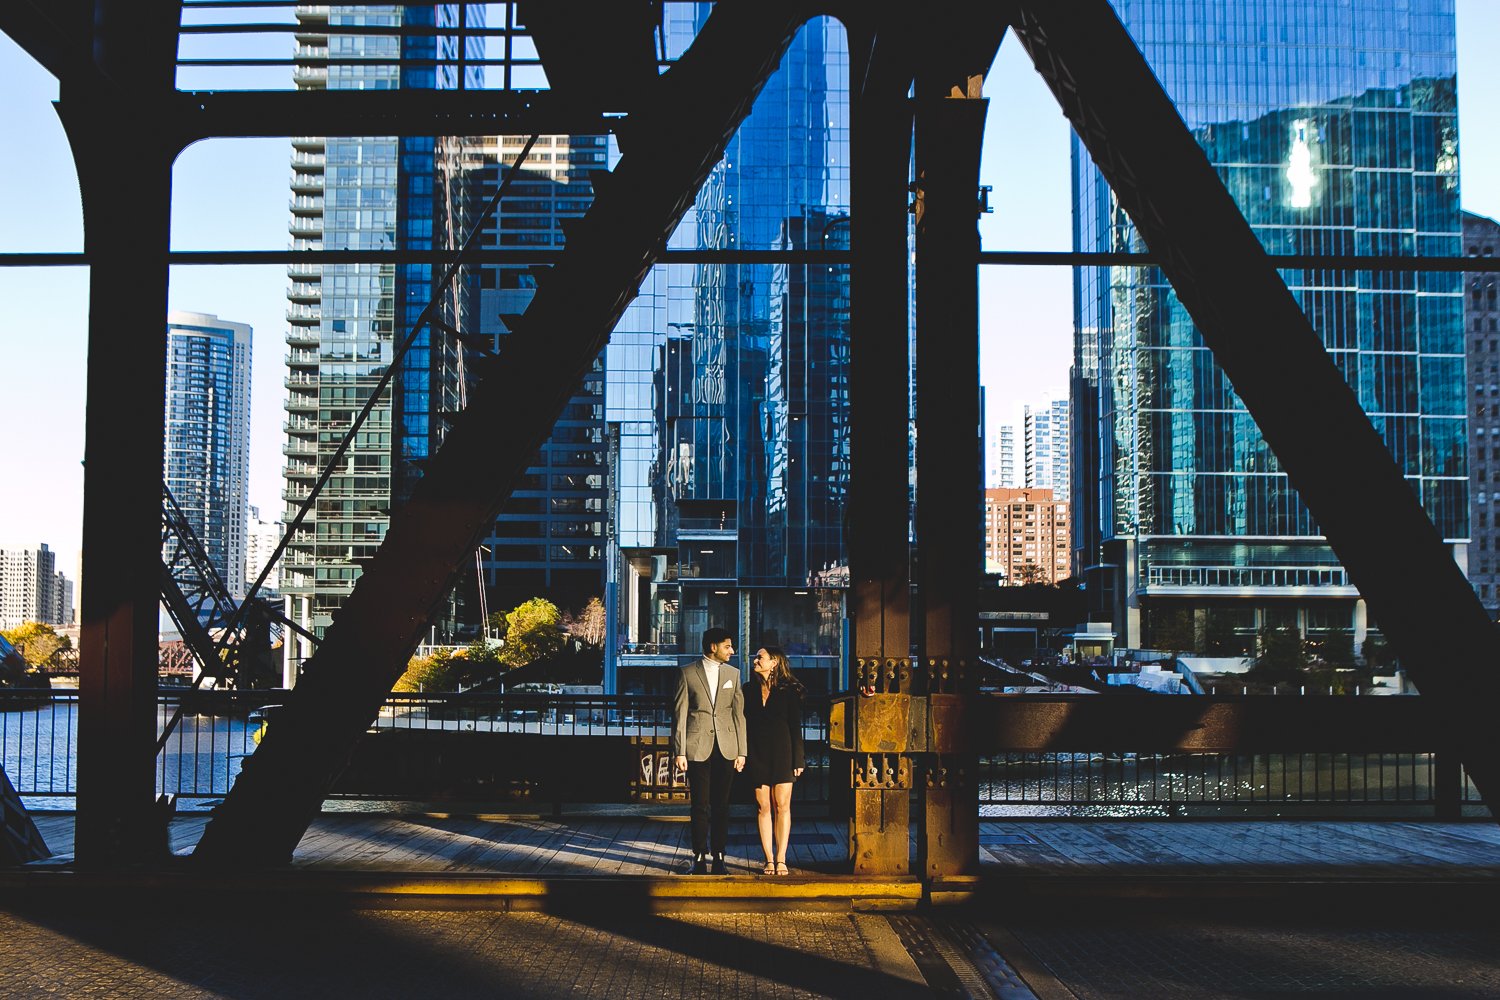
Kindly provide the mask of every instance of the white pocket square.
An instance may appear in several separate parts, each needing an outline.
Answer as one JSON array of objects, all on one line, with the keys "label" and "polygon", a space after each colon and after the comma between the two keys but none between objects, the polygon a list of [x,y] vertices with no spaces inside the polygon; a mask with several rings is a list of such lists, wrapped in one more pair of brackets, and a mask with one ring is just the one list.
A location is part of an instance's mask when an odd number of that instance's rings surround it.
[{"label": "white pocket square", "polygon": [[727,689],[733,687],[733,681],[727,680],[723,683],[722,688]]}]

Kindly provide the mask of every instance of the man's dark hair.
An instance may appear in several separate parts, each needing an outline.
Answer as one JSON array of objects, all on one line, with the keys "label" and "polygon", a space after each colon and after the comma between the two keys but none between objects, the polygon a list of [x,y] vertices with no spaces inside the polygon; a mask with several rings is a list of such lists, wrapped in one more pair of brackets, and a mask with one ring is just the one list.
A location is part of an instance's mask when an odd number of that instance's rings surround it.
[{"label": "man's dark hair", "polygon": [[703,633],[702,642],[703,653],[706,655],[711,651],[712,647],[725,641],[733,638],[732,633],[726,629],[718,627],[713,627],[708,629]]}]

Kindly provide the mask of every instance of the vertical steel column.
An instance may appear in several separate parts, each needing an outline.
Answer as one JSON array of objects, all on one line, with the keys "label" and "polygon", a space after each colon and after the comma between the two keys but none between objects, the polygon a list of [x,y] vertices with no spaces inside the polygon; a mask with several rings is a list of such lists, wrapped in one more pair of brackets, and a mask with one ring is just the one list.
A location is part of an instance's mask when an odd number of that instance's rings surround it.
[{"label": "vertical steel column", "polygon": [[85,587],[82,593],[76,855],[80,863],[95,866],[130,864],[166,852],[165,824],[154,814],[158,623],[171,164],[177,150],[165,127],[164,99],[171,93],[177,21],[175,3],[137,9],[135,3],[102,1],[93,5],[92,60],[64,79],[58,107],[78,165],[90,273],[83,549]]},{"label": "vertical steel column", "polygon": [[980,153],[987,103],[981,96],[982,76],[929,75],[925,71],[918,76],[916,123],[917,200],[916,205],[916,400],[918,439],[917,513],[918,577],[924,616],[923,679],[927,696],[927,736],[921,776],[923,811],[919,849],[924,877],[975,873],[978,865],[977,769],[966,722],[968,701],[974,689],[978,586],[981,576],[982,518],[977,263],[980,246],[977,222]]},{"label": "vertical steel column", "polygon": [[853,643],[852,683],[862,691],[855,704],[835,707],[842,730],[845,709],[861,714],[849,745],[851,796],[849,848],[853,871],[862,874],[906,874],[910,866],[910,793],[912,772],[904,725],[875,740],[874,714],[904,718],[901,702],[910,700],[910,601],[908,472],[910,443],[907,214],[911,148],[910,64],[899,29],[880,35],[881,16],[873,14],[849,23],[852,72],[851,189],[851,373],[850,384],[851,486],[848,503],[849,603]]}]

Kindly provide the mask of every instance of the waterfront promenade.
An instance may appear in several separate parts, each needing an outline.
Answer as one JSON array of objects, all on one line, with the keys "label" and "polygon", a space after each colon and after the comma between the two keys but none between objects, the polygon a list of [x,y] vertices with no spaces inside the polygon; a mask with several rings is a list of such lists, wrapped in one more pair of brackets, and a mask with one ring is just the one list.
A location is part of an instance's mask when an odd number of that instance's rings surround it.
[{"label": "waterfront promenade", "polygon": [[[795,823],[788,858],[794,874],[788,879],[760,876],[760,849],[752,818],[740,811],[731,825],[728,878],[681,877],[690,859],[689,830],[683,809],[657,806],[555,816],[520,812],[325,812],[316,819],[288,865],[265,872],[231,871],[207,880],[186,859],[208,819],[207,813],[178,816],[171,825],[171,848],[180,855],[160,873],[183,891],[191,891],[195,879],[248,896],[260,891],[325,891],[387,901],[394,896],[485,899],[506,908],[544,907],[566,897],[621,902],[656,910],[742,903],[764,909],[813,904],[851,908],[905,909],[993,896],[1038,901],[1115,898],[1310,898],[1341,904],[1366,897],[1381,905],[1404,898],[1421,905],[1500,896],[1500,826],[1488,821],[1383,820],[1379,821],[991,818],[980,821],[980,875],[973,879],[939,880],[926,888],[915,877],[859,878],[847,875],[845,823],[820,818]],[[42,814],[35,818],[56,859],[0,875],[0,885],[14,887],[28,881],[65,890],[89,877],[71,870],[72,814]],[[47,876],[63,872],[74,877],[54,882]]]}]

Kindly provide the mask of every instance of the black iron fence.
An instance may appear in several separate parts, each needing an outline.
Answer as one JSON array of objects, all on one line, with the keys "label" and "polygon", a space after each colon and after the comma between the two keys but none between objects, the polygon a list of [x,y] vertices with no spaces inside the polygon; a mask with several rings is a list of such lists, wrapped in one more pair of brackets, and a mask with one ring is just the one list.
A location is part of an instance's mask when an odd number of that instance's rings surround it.
[{"label": "black iron fence", "polygon": [[1444,800],[1445,767],[1459,768],[1430,753],[1141,753],[1121,752],[1019,753],[989,755],[980,759],[980,815],[1009,816],[1235,816],[1284,817],[1488,815],[1466,776],[1456,773],[1448,779],[1458,788],[1452,809]]},{"label": "black iron fence", "polygon": [[[1424,718],[1416,698],[1134,698],[1124,701],[1097,696],[1013,696],[981,699],[973,724],[982,743],[978,779],[982,815],[1177,816],[1452,816],[1488,814],[1434,722]],[[503,695],[399,694],[388,699],[333,793],[335,797],[380,800],[528,800],[540,803],[685,802],[687,788],[669,760],[670,705],[664,697],[508,693]],[[274,691],[162,691],[159,725],[182,703],[183,717],[157,761],[158,790],[178,797],[182,808],[204,807],[223,797],[289,693]],[[78,696],[76,691],[0,691],[0,763],[31,808],[70,809],[76,792]],[[812,804],[839,800],[848,788],[849,758],[828,750],[828,702],[810,697],[803,725],[809,768],[795,788],[796,800]]]}]

